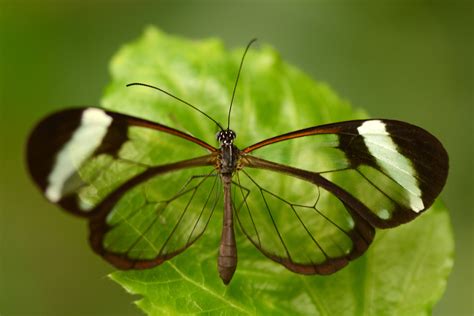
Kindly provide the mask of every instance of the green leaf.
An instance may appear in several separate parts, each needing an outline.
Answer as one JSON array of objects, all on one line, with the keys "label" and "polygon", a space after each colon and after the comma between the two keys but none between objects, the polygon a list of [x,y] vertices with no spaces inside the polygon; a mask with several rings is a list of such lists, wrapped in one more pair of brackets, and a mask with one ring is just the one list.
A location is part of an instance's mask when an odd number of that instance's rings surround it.
[{"label": "green leaf", "polygon": [[[220,209],[213,217],[204,235],[185,252],[158,267],[147,270],[114,272],[111,277],[128,291],[143,296],[136,304],[149,315],[206,313],[211,314],[352,315],[427,315],[442,295],[453,263],[453,239],[448,212],[439,201],[428,212],[413,222],[391,230],[378,231],[376,238],[366,254],[335,274],[328,276],[303,276],[291,272],[263,256],[237,229],[239,263],[234,278],[228,286],[224,286],[217,273],[217,254],[222,222]],[[103,99],[103,105],[107,108],[156,121],[182,130],[215,145],[216,125],[208,119],[168,96],[143,87],[124,88],[126,83],[141,82],[158,86],[197,106],[222,124],[226,124],[228,107],[231,97],[233,85],[243,49],[227,52],[218,39],[196,41],[169,36],[154,28],[148,28],[142,37],[121,49],[113,59],[111,66],[112,80]],[[324,84],[315,82],[295,68],[286,64],[272,48],[262,45],[247,55],[233,107],[231,125],[238,135],[236,146],[242,148],[265,138],[293,130],[325,123],[366,117],[363,111],[353,109],[338,97]]]}]

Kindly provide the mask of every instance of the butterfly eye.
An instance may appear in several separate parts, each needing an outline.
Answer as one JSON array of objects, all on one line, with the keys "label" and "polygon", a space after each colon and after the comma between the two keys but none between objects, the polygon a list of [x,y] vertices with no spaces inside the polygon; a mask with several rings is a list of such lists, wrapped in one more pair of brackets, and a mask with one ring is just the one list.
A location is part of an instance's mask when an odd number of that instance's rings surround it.
[{"label": "butterfly eye", "polygon": [[224,139],[225,136],[223,131],[220,131],[216,133],[216,140],[220,142]]}]

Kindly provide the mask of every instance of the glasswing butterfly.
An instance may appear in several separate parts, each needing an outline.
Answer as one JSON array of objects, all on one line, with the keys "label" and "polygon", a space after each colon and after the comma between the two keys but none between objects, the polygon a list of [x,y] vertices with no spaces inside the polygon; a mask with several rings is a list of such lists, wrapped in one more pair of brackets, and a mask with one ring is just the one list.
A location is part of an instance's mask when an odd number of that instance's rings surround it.
[{"label": "glasswing butterfly", "polygon": [[[298,274],[333,274],[364,253],[374,238],[376,228],[391,228],[410,221],[430,207],[444,186],[448,171],[448,155],[439,141],[425,130],[401,121],[378,119],[346,121],[306,128],[270,138],[241,149],[233,145],[237,135],[230,127],[231,110],[244,59],[253,39],[247,46],[240,63],[228,112],[227,128],[193,105],[160,88],[141,83],[128,84],[145,86],[158,90],[196,110],[215,123],[219,130],[216,136],[219,146],[215,147],[185,132],[151,121],[94,107],[66,109],[46,117],[33,130],[27,143],[27,163],[32,177],[47,199],[73,214],[89,220],[90,243],[94,251],[119,269],[146,269],[160,264],[185,250],[203,234],[215,210],[223,207],[223,225],[218,257],[219,275],[225,284],[229,284],[237,265],[237,251],[234,230],[235,221],[252,244],[266,256]],[[293,148],[298,148],[299,165],[285,165],[283,156]],[[167,151],[168,161],[153,161],[153,152]],[[187,154],[186,147],[206,151],[205,155]],[[331,155],[316,155],[319,149]]]}]

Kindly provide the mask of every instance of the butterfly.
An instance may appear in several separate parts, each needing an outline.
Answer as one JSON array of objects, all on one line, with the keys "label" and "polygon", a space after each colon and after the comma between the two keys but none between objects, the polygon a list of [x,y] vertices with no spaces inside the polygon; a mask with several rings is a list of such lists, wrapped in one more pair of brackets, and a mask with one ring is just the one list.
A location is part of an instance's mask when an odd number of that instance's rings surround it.
[{"label": "butterfly", "polygon": [[[266,139],[241,149],[234,144],[237,134],[230,127],[231,109],[244,59],[253,39],[247,46],[240,63],[232,94],[226,128],[195,106],[160,88],[142,83],[133,83],[128,86],[146,86],[160,91],[197,111],[216,124],[218,146],[214,146],[186,132],[148,120],[96,107],[72,108],[53,113],[38,123],[29,136],[27,147],[27,163],[30,174],[45,197],[68,212],[88,220],[91,248],[118,269],[146,269],[159,265],[186,250],[204,233],[216,209],[223,209],[223,221],[217,264],[220,277],[225,285],[230,282],[237,267],[236,224],[252,244],[267,257],[296,273],[327,275],[340,270],[367,250],[375,235],[375,228],[390,228],[411,221],[430,207],[443,188],[448,174],[448,155],[440,142],[431,134],[419,127],[401,121],[382,119],[352,120],[311,127]],[[298,159],[286,164],[287,154],[296,150]]]}]

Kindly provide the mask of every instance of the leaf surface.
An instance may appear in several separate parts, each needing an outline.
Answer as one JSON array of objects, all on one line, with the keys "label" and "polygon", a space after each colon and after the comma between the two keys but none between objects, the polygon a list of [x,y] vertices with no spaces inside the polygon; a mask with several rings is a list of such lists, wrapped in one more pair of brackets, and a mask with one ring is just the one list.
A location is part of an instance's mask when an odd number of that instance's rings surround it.
[{"label": "leaf surface", "polygon": [[[351,263],[345,268],[331,276],[304,276],[293,273],[266,258],[236,229],[239,261],[236,273],[230,285],[224,286],[217,273],[217,254],[222,223],[222,210],[217,210],[203,236],[185,252],[153,269],[137,271],[116,271],[110,277],[131,293],[143,296],[136,303],[148,315],[179,314],[229,314],[316,315],[427,315],[442,295],[452,266],[454,245],[449,216],[444,206],[438,201],[427,213],[410,223],[394,229],[377,232],[376,239],[365,255]],[[228,52],[220,41],[213,39],[196,41],[170,36],[150,26],[139,39],[123,47],[112,60],[111,67],[112,80],[102,101],[105,108],[152,120],[187,132],[215,146],[216,125],[201,115],[166,95],[144,87],[124,87],[130,82],[141,82],[158,86],[195,105],[225,126],[227,119],[227,112],[238,67],[243,49]],[[285,63],[273,49],[264,44],[250,51],[246,58],[236,95],[231,120],[231,128],[237,132],[236,146],[242,148],[266,138],[297,129],[332,122],[367,117],[363,111],[355,110],[346,102],[337,97],[325,84],[315,82],[297,69]],[[298,159],[297,154],[284,159]],[[167,155],[165,151],[153,155]]]}]

